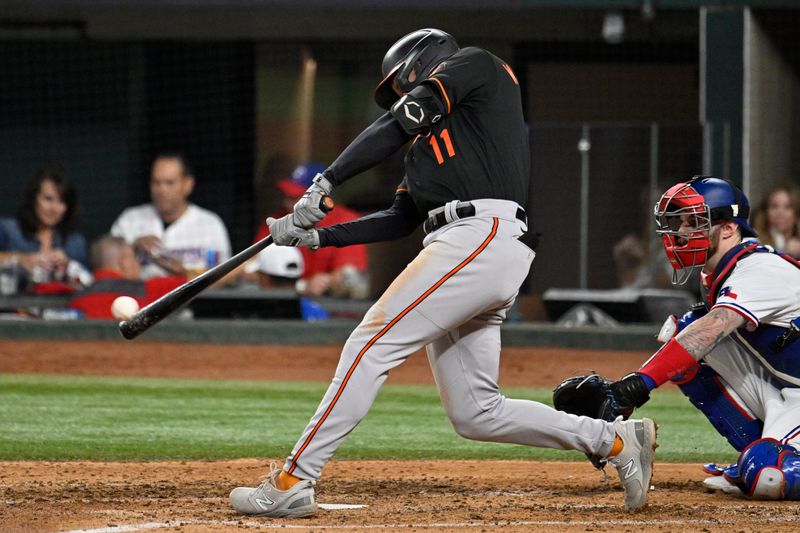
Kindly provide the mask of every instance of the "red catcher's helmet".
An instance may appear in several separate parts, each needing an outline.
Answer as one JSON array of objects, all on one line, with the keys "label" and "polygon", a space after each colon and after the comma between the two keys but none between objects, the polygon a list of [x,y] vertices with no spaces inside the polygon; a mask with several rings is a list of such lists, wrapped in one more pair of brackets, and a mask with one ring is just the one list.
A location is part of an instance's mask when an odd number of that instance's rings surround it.
[{"label": "red catcher's helmet", "polygon": [[375,102],[384,109],[389,109],[400,97],[393,88],[393,82],[404,95],[430,76],[431,72],[445,59],[456,53],[459,49],[458,44],[452,36],[441,30],[430,28],[415,31],[406,35],[392,45],[385,55],[382,64],[383,79],[375,90]]},{"label": "red catcher's helmet", "polygon": [[[689,182],[676,184],[664,193],[655,207],[654,213],[657,226],[656,233],[662,237],[667,257],[675,270],[672,283],[684,284],[691,273],[692,268],[703,266],[707,262],[710,243],[710,231],[713,223],[731,219],[738,224],[743,237],[756,237],[756,233],[748,223],[749,203],[743,192],[729,181],[707,176],[695,176]],[[689,269],[682,273],[677,272],[683,269]],[[686,227],[682,227],[684,223],[688,223]]]}]

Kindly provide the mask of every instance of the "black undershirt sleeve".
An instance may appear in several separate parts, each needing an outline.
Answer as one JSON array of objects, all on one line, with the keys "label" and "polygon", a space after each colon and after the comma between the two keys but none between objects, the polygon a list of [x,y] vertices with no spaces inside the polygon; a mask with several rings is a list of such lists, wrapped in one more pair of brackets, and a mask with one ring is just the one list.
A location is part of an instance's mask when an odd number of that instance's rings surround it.
[{"label": "black undershirt sleeve", "polygon": [[356,220],[319,229],[320,247],[330,246],[341,247],[350,245],[393,240],[404,237],[412,233],[423,221],[423,216],[419,213],[413,200],[407,192],[403,191],[397,193],[393,204],[390,208],[360,218]]},{"label": "black undershirt sleeve", "polygon": [[326,170],[323,175],[335,186],[340,185],[350,178],[374,166],[387,158],[415,136],[406,133],[394,117],[388,111],[369,126],[351,142],[348,146]]}]

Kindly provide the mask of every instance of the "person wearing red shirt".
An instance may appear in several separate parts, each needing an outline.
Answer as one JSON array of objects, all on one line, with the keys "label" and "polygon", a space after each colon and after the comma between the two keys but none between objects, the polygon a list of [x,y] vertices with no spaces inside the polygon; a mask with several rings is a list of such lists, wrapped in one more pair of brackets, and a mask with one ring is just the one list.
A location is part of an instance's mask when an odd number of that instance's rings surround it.
[{"label": "person wearing red shirt", "polygon": [[[341,248],[327,247],[312,251],[307,248],[300,248],[305,266],[302,292],[309,296],[327,295],[360,298],[366,297],[368,292],[367,273],[367,245],[354,245]],[[322,165],[315,163],[307,163],[296,167],[289,178],[278,181],[277,186],[283,196],[282,211],[270,216],[277,218],[292,212],[293,207],[310,185],[314,176],[325,169]],[[317,227],[325,227],[357,219],[360,215],[355,211],[341,204],[337,204],[334,210],[329,213]],[[269,235],[269,228],[263,221],[257,232],[255,240],[260,240]]]},{"label": "person wearing red shirt", "polygon": [[86,289],[77,293],[67,307],[81,311],[87,319],[112,319],[111,304],[118,296],[131,296],[143,307],[187,281],[184,276],[161,276],[151,278],[145,281],[141,279],[140,266],[133,247],[120,237],[105,235],[93,243],[90,252],[90,258],[93,268],[94,283]]}]

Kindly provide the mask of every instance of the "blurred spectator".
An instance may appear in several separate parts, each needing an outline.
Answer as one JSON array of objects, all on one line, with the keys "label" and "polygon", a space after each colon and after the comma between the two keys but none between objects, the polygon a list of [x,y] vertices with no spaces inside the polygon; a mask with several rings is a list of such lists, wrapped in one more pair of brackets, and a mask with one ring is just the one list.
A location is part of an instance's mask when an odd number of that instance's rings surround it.
[{"label": "blurred spectator", "polygon": [[95,282],[88,288],[76,294],[69,304],[70,308],[81,311],[87,319],[112,319],[111,304],[117,297],[125,295],[134,297],[142,307],[148,304],[185,282],[186,278],[181,276],[153,277],[144,282],[141,278],[141,268],[133,248],[124,238],[104,235],[91,245],[90,256]]},{"label": "blurred spectator", "polygon": [[[301,293],[311,296],[325,295],[358,298],[365,298],[368,292],[367,269],[367,250],[365,245],[354,245],[342,248],[328,247],[313,251],[301,247],[305,268],[299,288]],[[325,167],[317,163],[306,163],[295,168],[290,179],[282,179],[276,183],[283,197],[283,203],[280,211],[269,216],[279,218],[291,212],[294,205],[310,186],[315,175],[324,171]],[[357,219],[360,214],[338,203],[333,211],[319,224],[321,228]],[[269,227],[263,222],[256,235],[256,241],[269,235]]]},{"label": "blurred spectator", "polygon": [[652,237],[654,223],[652,214],[651,191],[650,185],[646,185],[639,190],[637,205],[630,208],[638,213],[637,217],[640,221],[641,231],[637,233],[632,232],[625,235],[614,244],[612,251],[619,288],[639,289],[652,288],[673,288],[671,282],[673,269],[663,252],[660,241]]},{"label": "blurred spectator", "polygon": [[613,251],[613,257],[615,263],[618,283],[620,287],[636,287],[644,282],[641,280],[646,272],[646,268],[649,256],[645,243],[637,234],[629,233],[614,244]]},{"label": "blurred spectator", "polygon": [[649,288],[672,288],[671,280],[672,268],[664,254],[657,252],[653,254],[656,265],[650,266],[651,254],[648,249],[650,241],[632,233],[626,235],[613,246],[613,256],[616,268],[618,283],[620,288],[640,289]]},{"label": "blurred spectator", "polygon": [[781,250],[796,258],[800,258],[800,189],[790,183],[772,188],[764,197],[753,216],[754,228],[758,234],[760,242]]},{"label": "blurred spectator", "polygon": [[19,283],[31,282],[43,286],[47,283],[55,282],[69,289],[71,284],[91,281],[85,266],[87,262],[85,238],[75,231],[78,209],[78,201],[75,189],[65,175],[51,168],[46,168],[36,172],[25,188],[16,218],[0,218],[0,263],[13,263],[21,266]]},{"label": "blurred spectator", "polygon": [[[304,263],[303,256],[298,248],[271,245],[259,253],[252,268],[257,269],[259,284],[262,288],[272,289],[279,288],[289,288],[296,291],[296,285],[304,270]],[[300,302],[301,318],[308,321],[326,319],[330,316],[322,306],[302,296]]]},{"label": "blurred spectator", "polygon": [[142,277],[146,279],[167,274],[195,276],[229,257],[231,248],[227,231],[219,215],[190,203],[188,199],[195,185],[195,179],[184,155],[176,152],[165,152],[158,155],[152,164],[150,183],[151,203],[125,209],[112,226],[110,234],[122,237],[134,246],[139,255],[142,266]]},{"label": "blurred spectator", "polygon": [[252,268],[256,269],[259,286],[263,288],[290,288],[295,289],[296,283],[303,273],[304,269],[304,261],[299,249],[291,247],[269,246],[258,254]]}]

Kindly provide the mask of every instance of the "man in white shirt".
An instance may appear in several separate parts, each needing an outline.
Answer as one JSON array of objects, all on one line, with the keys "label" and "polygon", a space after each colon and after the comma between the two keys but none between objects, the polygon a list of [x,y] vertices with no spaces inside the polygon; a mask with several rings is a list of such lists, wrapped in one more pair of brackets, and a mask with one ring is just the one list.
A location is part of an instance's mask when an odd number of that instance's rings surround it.
[{"label": "man in white shirt", "polygon": [[190,203],[188,199],[195,185],[195,179],[184,156],[180,153],[164,152],[155,157],[151,170],[150,189],[152,203],[141,205],[124,210],[114,223],[110,231],[112,235],[122,237],[136,248],[142,262],[142,278],[147,279],[155,276],[174,275],[194,276],[230,257],[230,242],[226,228],[219,216],[212,212]]}]

